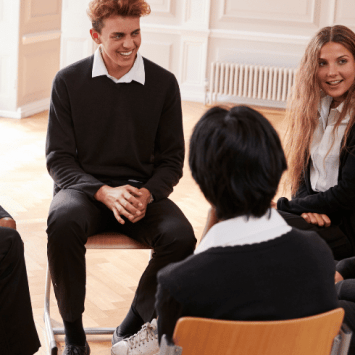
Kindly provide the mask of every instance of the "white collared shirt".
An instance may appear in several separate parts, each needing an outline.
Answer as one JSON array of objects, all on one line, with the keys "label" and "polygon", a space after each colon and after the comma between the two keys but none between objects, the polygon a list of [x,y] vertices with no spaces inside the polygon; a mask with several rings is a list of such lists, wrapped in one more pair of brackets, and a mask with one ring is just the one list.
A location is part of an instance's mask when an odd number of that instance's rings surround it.
[{"label": "white collared shirt", "polygon": [[274,239],[288,233],[292,229],[285,221],[275,209],[271,208],[265,215],[260,218],[251,217],[247,220],[245,216],[238,217],[219,222],[212,227],[207,233],[195,250],[194,255],[213,247],[221,247],[260,243],[266,241]]},{"label": "white collared shirt", "polygon": [[[310,170],[310,180],[313,191],[323,192],[338,184],[338,178],[339,162],[341,143],[348,123],[350,119],[349,113],[347,113],[337,129],[334,133],[334,144],[333,141],[333,129],[341,113],[344,103],[341,103],[337,108],[331,109],[330,108],[333,98],[329,96],[325,96],[320,100],[319,115],[319,123],[314,132],[310,150],[311,159]],[[332,144],[332,147],[330,151],[329,150]]]},{"label": "white collared shirt", "polygon": [[105,75],[109,78],[116,83],[129,83],[133,81],[133,80],[143,85],[145,84],[145,75],[144,62],[142,56],[138,53],[135,61],[132,67],[129,72],[128,72],[123,76],[119,79],[116,78],[110,75],[108,72],[101,54],[100,45],[96,50],[94,54],[94,58],[92,72],[92,78],[99,76]]}]

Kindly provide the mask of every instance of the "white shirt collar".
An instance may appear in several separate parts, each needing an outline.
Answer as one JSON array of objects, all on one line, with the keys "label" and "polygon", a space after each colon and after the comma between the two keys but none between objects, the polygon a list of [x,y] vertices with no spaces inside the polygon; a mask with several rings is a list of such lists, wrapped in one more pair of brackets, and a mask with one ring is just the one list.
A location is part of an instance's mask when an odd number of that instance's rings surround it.
[{"label": "white shirt collar", "polygon": [[109,74],[103,60],[100,50],[100,45],[96,50],[94,54],[94,58],[92,72],[92,78],[105,75],[109,78],[116,83],[129,83],[133,81],[133,80],[138,82],[143,85],[145,84],[145,75],[144,62],[142,56],[137,52],[137,57],[130,71],[123,76],[119,80]]},{"label": "white shirt collar", "polygon": [[244,216],[229,219],[215,224],[208,232],[195,250],[194,254],[200,253],[210,248],[222,246],[223,247],[259,243],[274,239],[289,232],[292,229],[285,221],[275,209],[271,208],[265,215],[260,218],[256,218],[250,217],[248,221]]},{"label": "white shirt collar", "polygon": [[[331,96],[325,95],[327,96],[322,97],[319,104],[319,109],[318,109],[320,116],[320,120],[322,123],[324,131],[325,130],[328,124],[328,120],[330,112],[330,107],[333,99]],[[344,105],[344,101],[337,106],[334,110],[337,111],[335,117],[338,118],[342,111]],[[347,113],[342,121],[342,124],[346,124],[350,121],[350,117],[349,113]],[[336,122],[332,123],[334,122],[330,123],[330,124],[334,124]]]}]

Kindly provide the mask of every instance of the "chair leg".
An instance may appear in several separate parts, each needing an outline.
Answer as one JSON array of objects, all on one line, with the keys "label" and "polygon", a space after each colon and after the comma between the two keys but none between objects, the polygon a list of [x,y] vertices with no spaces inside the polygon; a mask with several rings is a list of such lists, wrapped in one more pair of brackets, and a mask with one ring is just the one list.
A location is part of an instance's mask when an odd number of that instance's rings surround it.
[{"label": "chair leg", "polygon": [[[58,351],[57,345],[54,336],[56,333],[61,335],[65,334],[63,327],[59,328],[53,328],[50,317],[50,291],[52,282],[50,273],[49,268],[47,263],[46,279],[45,290],[44,316],[45,330],[47,337],[50,351],[49,352],[50,355],[57,355]],[[95,335],[113,334],[116,328],[109,327],[105,328],[93,327],[95,328],[85,328],[84,330],[86,334],[97,334]]]},{"label": "chair leg", "polygon": [[46,276],[45,293],[44,311],[44,315],[45,331],[47,336],[49,347],[49,354],[52,355],[57,355],[58,350],[57,345],[55,339],[50,317],[50,297],[51,279],[50,270],[49,272],[48,262],[47,264]]},{"label": "chair leg", "polygon": [[[52,282],[50,273],[48,263],[47,264],[45,292],[44,315],[45,330],[50,350],[49,355],[57,355],[58,351],[57,345],[54,336],[56,334],[65,334],[64,328],[53,328],[50,317],[50,291]],[[92,328],[84,328],[85,334],[113,334],[116,328],[103,328],[96,327]],[[153,250],[150,250],[150,254],[149,259],[153,258],[152,257]]]}]

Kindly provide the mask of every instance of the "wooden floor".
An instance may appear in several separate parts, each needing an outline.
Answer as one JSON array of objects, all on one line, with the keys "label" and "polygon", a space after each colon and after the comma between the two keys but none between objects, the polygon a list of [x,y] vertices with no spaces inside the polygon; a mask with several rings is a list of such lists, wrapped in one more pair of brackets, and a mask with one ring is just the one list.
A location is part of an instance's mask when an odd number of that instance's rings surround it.
[{"label": "wooden floor", "polygon": [[[48,349],[44,332],[43,312],[46,263],[46,219],[52,196],[52,181],[46,170],[44,154],[48,112],[44,112],[21,120],[0,117],[0,204],[16,219],[18,229],[25,243],[25,255],[34,316],[42,346],[37,355],[47,354]],[[87,294],[84,317],[84,327],[103,326],[115,327],[121,322],[130,305],[139,279],[148,261],[149,251],[140,250],[134,251],[103,251],[89,250],[87,254]],[[185,160],[184,175],[171,196],[172,200],[180,207],[192,224],[199,240],[204,226],[208,205],[191,176]],[[199,118],[209,108],[199,103],[183,102],[185,139],[187,148],[192,129]],[[110,336],[89,336],[88,338],[93,354],[98,355],[110,354]],[[259,109],[269,119],[282,136],[281,123],[285,113],[281,110]],[[52,293],[51,306],[51,314],[55,324],[61,324],[61,319],[57,310],[56,302]],[[63,336],[59,336],[57,340],[61,349],[63,346]]]}]

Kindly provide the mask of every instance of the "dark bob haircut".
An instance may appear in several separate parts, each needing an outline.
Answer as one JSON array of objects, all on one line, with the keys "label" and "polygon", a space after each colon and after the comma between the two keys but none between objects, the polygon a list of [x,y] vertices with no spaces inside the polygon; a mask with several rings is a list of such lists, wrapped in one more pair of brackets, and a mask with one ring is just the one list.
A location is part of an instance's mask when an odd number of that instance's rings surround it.
[{"label": "dark bob haircut", "polygon": [[147,15],[151,12],[150,6],[146,2],[145,0],[92,0],[89,4],[88,8],[87,13],[92,23],[92,28],[100,34],[104,25],[103,21],[107,18],[111,16],[134,17],[139,17]]},{"label": "dark bob haircut", "polygon": [[195,126],[190,142],[190,148],[189,163],[192,175],[206,198],[216,209],[217,217],[222,220],[244,215],[248,217],[261,217],[267,212],[272,199],[276,193],[281,176],[287,167],[285,156],[278,135],[266,118],[256,111],[246,106],[236,106],[229,111],[221,107],[214,107],[207,111]]}]

